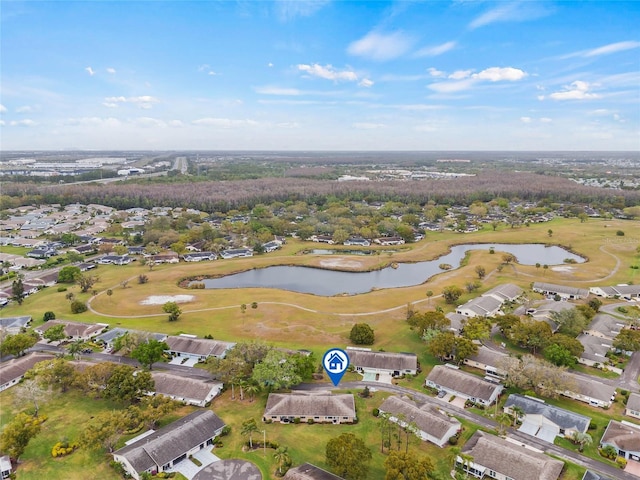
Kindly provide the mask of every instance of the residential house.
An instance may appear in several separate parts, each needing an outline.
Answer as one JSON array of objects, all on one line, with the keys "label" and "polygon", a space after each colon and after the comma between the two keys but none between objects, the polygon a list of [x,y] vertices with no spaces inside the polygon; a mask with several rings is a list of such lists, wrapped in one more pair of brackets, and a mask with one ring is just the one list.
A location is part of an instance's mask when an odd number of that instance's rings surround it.
[{"label": "residential house", "polygon": [[18,333],[29,325],[32,319],[30,315],[26,316],[6,317],[0,318],[0,332],[2,332],[13,335]]},{"label": "residential house", "polygon": [[575,287],[538,282],[534,282],[533,287],[533,291],[548,296],[558,296],[564,300],[575,300],[585,298],[589,295],[589,290]]},{"label": "residential house", "polygon": [[324,235],[314,235],[309,238],[314,242],[322,243],[326,243],[332,245],[335,243],[333,240],[332,236]]},{"label": "residential house", "polygon": [[186,377],[182,375],[166,372],[161,372],[153,371],[151,374],[154,380],[155,388],[153,393],[166,396],[189,405],[204,407],[222,392],[223,384],[215,381]]},{"label": "residential house", "polygon": [[167,352],[174,357],[182,357],[195,359],[199,361],[204,361],[211,356],[223,359],[227,351],[233,347],[235,343],[221,341],[208,339],[201,339],[188,335],[181,335],[179,336],[169,336],[164,340],[169,347]]},{"label": "residential house", "polygon": [[276,250],[281,248],[281,243],[275,240],[262,244],[262,247],[265,253],[270,253]]},{"label": "residential house", "polygon": [[511,394],[504,405],[504,412],[514,416],[514,408],[518,408],[523,414],[522,423],[518,430],[527,434],[546,441],[553,444],[556,436],[562,436],[570,439],[574,433],[587,433],[591,418],[548,404],[542,400],[518,394]]},{"label": "residential house", "polygon": [[589,291],[595,295],[606,298],[619,298],[627,300],[640,299],[640,285],[619,285],[606,287],[590,287]]},{"label": "residential house", "polygon": [[565,464],[561,461],[550,457],[541,452],[478,430],[471,437],[465,444],[460,455],[456,459],[456,466],[476,478],[489,478],[501,480],[558,480]]},{"label": "residential house", "polygon": [[27,257],[39,259],[47,259],[58,254],[57,250],[47,247],[39,247],[41,248],[36,248],[29,251],[26,255]]},{"label": "residential house", "polygon": [[371,245],[370,241],[364,238],[360,237],[350,237],[343,243],[344,245],[353,246],[362,246],[367,247]]},{"label": "residential house", "polygon": [[579,363],[590,366],[598,367],[602,368],[608,361],[606,354],[612,350],[612,341],[604,338],[582,333],[575,338],[585,347],[578,360]]},{"label": "residential house", "polygon": [[290,394],[269,394],[266,407],[263,416],[263,421],[270,421],[284,423],[294,423],[298,418],[300,422],[326,423],[339,424],[356,422],[355,400],[352,394],[332,394],[328,393],[310,394],[297,392]]},{"label": "residential house", "polygon": [[126,254],[122,255],[112,255],[108,254],[110,255],[105,255],[98,260],[97,263],[105,265],[110,265],[108,264],[117,265],[126,265],[130,263],[133,259]]},{"label": "residential house", "polygon": [[614,480],[613,478],[606,476],[599,474],[601,473],[594,472],[590,470],[586,470],[581,480]]},{"label": "residential house", "polygon": [[482,295],[467,302],[456,309],[456,313],[469,317],[489,317],[499,314],[504,303],[514,301],[521,295],[523,291],[519,286],[512,284],[502,284],[486,292]]},{"label": "residential house", "polygon": [[420,407],[413,401],[405,397],[390,396],[386,399],[379,408],[379,411],[390,415],[389,420],[403,427],[411,425],[414,433],[423,441],[428,441],[442,448],[447,444],[448,440],[458,432],[461,428],[461,422],[431,406],[427,405]]},{"label": "residential house", "polygon": [[364,375],[364,380],[374,381],[382,375],[386,376],[397,377],[407,374],[412,375],[417,375],[419,367],[417,356],[412,353],[400,353],[373,351],[369,349],[361,348],[347,347],[346,352],[350,360],[350,365],[354,367],[357,372]]},{"label": "residential house", "polygon": [[284,474],[283,480],[343,480],[343,478],[333,474],[314,465],[307,463],[290,469]]},{"label": "residential house", "polygon": [[165,341],[168,335],[161,333],[151,333],[149,332],[132,330],[119,327],[115,327],[107,330],[95,337],[95,342],[103,344],[108,348],[113,346],[113,342],[118,338],[126,334],[130,334],[145,339],[145,340],[152,339],[156,340],[160,342]]},{"label": "residential house", "polygon": [[0,457],[0,479],[7,479],[11,477],[12,471],[12,464],[9,456],[5,455]]},{"label": "residential house", "polygon": [[215,260],[219,257],[213,252],[194,252],[192,253],[187,253],[182,256],[183,260],[189,262],[210,261]]},{"label": "residential house", "polygon": [[487,406],[491,405],[497,400],[503,389],[503,385],[485,380],[475,375],[460,370],[456,367],[448,365],[436,365],[429,374],[426,379],[426,386],[455,395],[476,404]]},{"label": "residential house", "polygon": [[628,460],[640,461],[640,426],[626,421],[621,422],[614,420],[610,420],[604,433],[600,441],[600,448],[609,445],[614,447],[617,451],[618,455]]},{"label": "residential house", "polygon": [[220,253],[220,257],[224,259],[238,258],[247,257],[253,257],[253,250],[248,248],[240,248],[238,249],[230,249],[224,250]]},{"label": "residential house", "polygon": [[179,263],[179,255],[173,251],[168,253],[159,254],[151,255],[145,255],[144,257],[148,263],[160,264],[165,263],[172,264]]},{"label": "residential house", "polygon": [[82,255],[87,255],[94,254],[97,250],[95,244],[84,244],[82,245],[78,245],[68,250]]},{"label": "residential house", "polygon": [[616,391],[615,387],[598,382],[594,380],[586,381],[582,378],[569,373],[565,373],[569,378],[571,384],[570,388],[564,391],[557,392],[570,398],[595,406],[603,408],[607,408],[611,406],[615,398]]},{"label": "residential house", "polygon": [[49,360],[55,358],[53,355],[42,353],[33,352],[25,356],[15,358],[8,361],[0,363],[0,391],[6,390],[20,382],[24,376],[26,372],[32,369],[34,365],[42,361]]},{"label": "residential house", "polygon": [[198,410],[156,431],[147,432],[131,440],[122,448],[113,453],[114,460],[122,464],[124,470],[136,480],[140,480],[140,476],[144,471],[153,474],[166,471],[172,471],[177,464],[182,461],[188,461],[189,456],[205,448],[212,448],[215,438],[220,435],[225,424],[212,410]]},{"label": "residential house", "polygon": [[478,348],[478,352],[474,355],[465,359],[463,362],[464,364],[484,371],[487,376],[494,377],[503,378],[506,376],[506,372],[500,368],[502,362],[509,354],[494,350],[483,345]]},{"label": "residential house", "polygon": [[636,393],[630,393],[625,408],[625,415],[633,417],[640,420],[640,394]]},{"label": "residential house", "polygon": [[127,253],[130,255],[143,255],[145,252],[145,247],[139,246],[128,246],[127,249]]},{"label": "residential house", "polygon": [[42,336],[50,329],[59,325],[64,325],[64,333],[68,340],[88,340],[94,336],[98,335],[108,327],[108,324],[91,324],[61,320],[51,320],[33,329],[35,332]]},{"label": "residential house", "polygon": [[405,244],[405,240],[401,237],[397,237],[393,236],[394,237],[382,237],[374,239],[374,243],[376,243],[383,246],[387,246],[400,245]]}]

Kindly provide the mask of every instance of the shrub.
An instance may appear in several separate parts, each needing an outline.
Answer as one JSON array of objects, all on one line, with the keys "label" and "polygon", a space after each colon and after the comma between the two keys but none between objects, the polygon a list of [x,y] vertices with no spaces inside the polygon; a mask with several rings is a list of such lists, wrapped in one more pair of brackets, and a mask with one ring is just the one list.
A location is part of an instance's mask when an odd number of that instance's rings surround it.
[{"label": "shrub", "polygon": [[357,345],[370,345],[374,343],[375,339],[375,335],[373,330],[369,324],[365,323],[357,323],[353,325],[350,333],[350,337],[351,342]]},{"label": "shrub", "polygon": [[374,408],[372,411],[373,416],[378,417],[380,412],[378,408]]},{"label": "shrub", "polygon": [[592,421],[592,423],[591,421],[588,427],[588,430],[596,430],[598,428],[597,424]]},{"label": "shrub", "polygon": [[67,291],[67,287],[63,286],[59,286],[57,289],[58,292],[63,292]]},{"label": "shrub", "polygon": [[71,309],[72,313],[76,314],[86,312],[88,308],[87,309],[87,305],[83,302],[78,300],[74,300],[71,304]]},{"label": "shrub", "polygon": [[48,311],[44,313],[43,318],[43,322],[46,322],[50,320],[54,320],[56,317],[54,312],[52,311]]},{"label": "shrub", "polygon": [[314,420],[315,419],[309,418],[307,421],[307,422],[309,425],[313,425],[315,423]]},{"label": "shrub", "polygon": [[624,457],[618,456],[615,461],[617,465],[624,469],[625,468],[627,464],[627,460]]},{"label": "shrub", "polygon": [[194,282],[189,285],[189,289],[203,289],[205,288],[205,284],[202,282]]},{"label": "shrub", "polygon": [[63,456],[71,454],[73,451],[79,447],[78,443],[70,443],[65,441],[63,442],[57,442],[52,449],[51,453],[54,458]]},{"label": "shrub", "polygon": [[458,435],[453,435],[455,436],[451,436],[448,440],[448,443],[451,445],[457,445],[459,439]]},{"label": "shrub", "polygon": [[617,230],[616,233],[617,236],[623,236],[625,235],[624,231],[620,230]]},{"label": "shrub", "polygon": [[295,417],[293,423],[295,424],[299,424],[301,421],[302,420],[298,417]]},{"label": "shrub", "polygon": [[225,425],[222,430],[220,434],[220,436],[225,436],[230,434],[231,432],[231,428],[229,425]]}]

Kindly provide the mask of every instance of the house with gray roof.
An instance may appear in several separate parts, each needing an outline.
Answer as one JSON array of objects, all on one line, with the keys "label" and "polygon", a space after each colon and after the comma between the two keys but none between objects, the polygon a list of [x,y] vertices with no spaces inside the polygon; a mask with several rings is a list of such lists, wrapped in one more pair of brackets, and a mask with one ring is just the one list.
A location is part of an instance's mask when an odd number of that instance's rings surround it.
[{"label": "house with gray roof", "polygon": [[184,403],[190,405],[204,407],[216,397],[222,391],[223,385],[221,382],[196,378],[192,378],[177,374],[166,372],[153,371],[151,374],[153,378],[155,387],[153,394],[162,395]]},{"label": "house with gray roof", "polygon": [[598,287],[590,287],[589,291],[595,295],[606,298],[619,298],[629,300],[640,298],[640,285],[628,285],[623,285]]},{"label": "house with gray roof", "polygon": [[282,480],[342,480],[344,479],[310,463],[305,463],[305,464],[289,469],[284,476]]},{"label": "house with gray roof", "polygon": [[616,339],[615,338],[626,325],[624,321],[606,313],[600,312],[593,318],[586,331],[589,335],[610,340]]},{"label": "house with gray roof", "polygon": [[586,470],[581,480],[615,480],[612,478],[590,470]]},{"label": "house with gray roof", "polygon": [[[407,374],[414,375],[418,373],[418,360],[416,355],[412,353],[399,353],[375,351],[365,348],[347,347],[346,352],[349,357],[350,365],[354,367],[357,372],[363,374],[366,380],[374,380],[376,375],[382,374],[397,377]],[[366,378],[370,376],[374,376],[371,378]]]},{"label": "house with gray roof", "polygon": [[34,352],[22,357],[15,358],[8,361],[0,363],[0,392],[9,388],[19,383],[22,379],[27,371],[33,368],[37,363],[55,358],[53,355],[42,353],[38,353]]},{"label": "house with gray roof", "polygon": [[389,420],[403,427],[411,425],[414,432],[421,440],[433,443],[441,448],[447,444],[448,440],[458,432],[461,428],[461,423],[456,419],[428,405],[420,407],[414,402],[407,397],[389,396],[378,409],[382,413],[389,414]]},{"label": "house with gray roof", "polygon": [[[608,361],[606,354],[612,350],[612,341],[608,339],[583,333],[579,335],[575,338],[583,345],[584,350],[578,359],[579,363],[590,366],[596,366],[603,367]],[[620,369],[618,369],[620,374],[621,373]]]},{"label": "house with gray roof", "polygon": [[284,423],[293,423],[297,417],[301,422],[326,423],[339,424],[356,422],[355,400],[352,394],[333,394],[327,393],[313,394],[296,392],[289,394],[281,394],[271,393],[268,398],[266,407],[263,416],[263,421],[268,421]]},{"label": "house with gray roof", "polygon": [[485,380],[477,376],[463,371],[451,365],[436,365],[429,374],[426,379],[426,386],[440,390],[461,397],[474,403],[485,406],[492,405],[498,398],[503,389],[503,385]]},{"label": "house with gray roof", "polygon": [[223,421],[211,410],[198,410],[156,431],[147,432],[129,442],[122,448],[113,453],[114,461],[121,463],[127,473],[137,480],[143,472],[156,473],[174,470],[175,466],[182,461],[188,461],[189,456],[205,448],[211,448],[215,439],[222,431],[225,425]]},{"label": "house with gray roof", "polygon": [[233,347],[236,343],[207,339],[202,339],[189,335],[181,335],[177,336],[169,336],[164,340],[169,347],[167,352],[174,357],[179,357],[196,359],[199,361],[204,361],[209,357],[224,358],[227,351]]},{"label": "house with gray roof", "polygon": [[504,412],[513,415],[515,406],[524,414],[519,431],[546,441],[554,444],[555,436],[570,437],[577,432],[586,433],[591,422],[591,418],[548,404],[542,400],[518,394],[511,394],[504,405]]},{"label": "house with gray roof", "polygon": [[589,290],[581,288],[538,282],[534,282],[533,287],[533,291],[548,296],[558,296],[562,299],[567,300],[573,300],[585,298],[589,296]]},{"label": "house with gray roof", "polygon": [[108,324],[92,324],[68,321],[64,320],[51,320],[33,329],[38,334],[43,335],[50,329],[60,325],[64,325],[64,333],[68,340],[88,340],[92,337],[98,335],[108,327]]},{"label": "house with gray roof", "polygon": [[28,316],[6,317],[0,319],[0,330],[8,334],[15,334],[20,333],[21,329],[26,328],[33,318],[29,315]]},{"label": "house with gray roof", "polygon": [[564,374],[568,376],[572,387],[568,390],[557,392],[562,395],[601,408],[607,408],[611,406],[615,398],[616,388],[612,386],[593,380],[586,381],[581,377],[579,377],[567,372]]},{"label": "house with gray roof", "polygon": [[472,436],[466,443],[462,449],[462,453],[470,457],[472,461],[466,461],[459,455],[456,459],[456,467],[477,478],[484,478],[526,480],[557,480],[563,470],[564,462],[552,458],[541,452],[478,430]]},{"label": "house with gray roof", "polygon": [[487,317],[494,316],[500,313],[500,310],[504,303],[514,301],[521,295],[523,291],[519,286],[512,284],[502,284],[486,292],[479,297],[470,300],[456,309],[456,313],[468,317]]},{"label": "house with gray roof", "polygon": [[625,415],[633,417],[640,420],[640,394],[636,393],[630,393],[625,408]]},{"label": "house with gray roof", "polygon": [[167,338],[167,335],[163,333],[155,333],[128,329],[120,327],[116,327],[107,330],[95,337],[95,341],[106,345],[107,347],[112,346],[114,341],[125,334],[134,335],[146,340],[153,339],[162,342]]},{"label": "house with gray roof", "polygon": [[522,288],[514,284],[508,283],[499,285],[484,293],[483,296],[489,296],[494,297],[504,302],[511,302],[517,300],[521,296],[523,292]]},{"label": "house with gray roof", "polygon": [[471,367],[477,368],[484,371],[486,375],[493,377],[503,378],[506,376],[506,372],[498,367],[501,363],[508,355],[506,353],[492,349],[491,349],[483,345],[478,348],[478,353],[467,358],[463,362],[464,364]]},{"label": "house with gray roof", "polygon": [[608,425],[600,441],[600,447],[611,445],[617,450],[618,455],[628,460],[640,461],[640,426],[629,422],[624,421],[620,422],[615,420],[610,420]]}]

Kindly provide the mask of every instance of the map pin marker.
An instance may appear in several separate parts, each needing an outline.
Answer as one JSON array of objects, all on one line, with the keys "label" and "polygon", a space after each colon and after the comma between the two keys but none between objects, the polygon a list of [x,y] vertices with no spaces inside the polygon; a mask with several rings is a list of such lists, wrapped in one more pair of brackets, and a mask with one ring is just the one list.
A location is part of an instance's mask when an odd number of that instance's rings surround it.
[{"label": "map pin marker", "polygon": [[324,354],[322,363],[324,368],[334,385],[337,386],[346,372],[349,365],[349,358],[347,354],[344,350],[336,348],[330,349]]}]

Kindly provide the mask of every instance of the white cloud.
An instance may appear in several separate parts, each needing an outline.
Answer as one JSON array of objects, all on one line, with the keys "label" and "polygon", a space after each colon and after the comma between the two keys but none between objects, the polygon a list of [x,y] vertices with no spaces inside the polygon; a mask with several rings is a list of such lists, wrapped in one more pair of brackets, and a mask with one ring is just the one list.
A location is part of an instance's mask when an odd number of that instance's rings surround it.
[{"label": "white cloud", "polygon": [[533,20],[549,15],[552,12],[541,2],[530,2],[513,1],[509,2],[501,2],[497,7],[487,11],[473,20],[469,25],[469,29],[474,29],[495,23],[502,22],[519,22]]},{"label": "white cloud", "polygon": [[114,75],[112,74],[116,74],[116,70],[114,68],[110,67],[109,67],[106,69],[107,73]]},{"label": "white cloud", "polygon": [[33,108],[30,106],[26,105],[24,106],[23,106],[16,108],[16,112],[19,113],[28,113],[33,111]]},{"label": "white cloud", "polygon": [[472,71],[473,70],[458,70],[448,76],[449,79],[458,80],[464,79],[469,77],[471,75]]},{"label": "white cloud", "polygon": [[5,126],[6,124],[4,120],[0,120],[0,126]]},{"label": "white cloud", "polygon": [[539,119],[541,123],[551,123],[553,120],[550,118],[546,117],[542,117]]},{"label": "white cloud", "polygon": [[348,46],[347,51],[350,55],[366,57],[378,61],[384,61],[396,58],[406,53],[411,47],[414,42],[413,39],[401,32],[397,32],[388,34],[382,34],[375,32],[370,32],[362,38],[353,42]]},{"label": "white cloud", "polygon": [[140,117],[135,119],[135,125],[146,128],[159,128],[166,127],[165,122],[154,118],[148,117]]},{"label": "white cloud", "polygon": [[267,95],[295,96],[298,96],[302,94],[300,90],[292,88],[285,88],[269,86],[262,87],[257,87],[254,89],[257,93]]},{"label": "white cloud", "polygon": [[469,89],[477,82],[470,78],[468,78],[463,80],[450,82],[437,82],[431,84],[427,87],[439,93],[453,93]]},{"label": "white cloud", "polygon": [[590,57],[615,53],[622,51],[636,48],[640,47],[640,42],[634,41],[624,41],[606,45],[589,51],[585,52],[583,56]]},{"label": "white cloud", "polygon": [[120,120],[112,117],[81,117],[77,118],[70,118],[63,122],[66,125],[86,127],[86,126],[91,127],[97,126],[104,127],[118,127],[122,124]]},{"label": "white cloud", "polygon": [[434,125],[428,124],[423,124],[421,125],[417,125],[413,127],[413,131],[414,130],[418,132],[429,133],[435,132],[439,129]]},{"label": "white cloud", "polygon": [[414,55],[418,57],[433,56],[438,56],[447,52],[451,50],[456,47],[457,43],[454,41],[450,41],[436,46],[426,47],[419,50]]},{"label": "white cloud", "polygon": [[428,69],[428,73],[433,77],[439,78],[444,76],[446,75],[445,72],[438,70],[435,68],[431,67]]},{"label": "white cloud", "polygon": [[374,85],[374,82],[369,79],[365,78],[366,79],[362,79],[358,84],[360,86],[368,88]]},{"label": "white cloud", "polygon": [[331,1],[329,0],[279,0],[273,3],[278,18],[282,21],[288,21],[300,17],[308,17],[313,15]]},{"label": "white cloud", "polygon": [[322,78],[329,80],[338,81],[342,80],[347,81],[357,81],[358,77],[356,73],[350,70],[345,70],[341,71],[337,70],[331,65],[322,66],[318,64],[306,65],[308,64],[298,64],[297,69],[312,76]]},{"label": "white cloud", "polygon": [[0,104],[0,113],[4,113],[8,110],[7,109],[4,105]]},{"label": "white cloud", "polygon": [[207,74],[208,75],[214,76],[217,75],[217,71],[216,73],[208,64],[203,64],[198,66],[198,72],[203,72]]},{"label": "white cloud", "polygon": [[531,123],[532,120],[531,117],[530,117],[522,116],[524,117],[520,117],[520,121],[524,123]]},{"label": "white cloud", "polygon": [[89,67],[85,67],[85,71],[91,76],[95,75],[95,71],[91,68],[93,67],[87,66]]},{"label": "white cloud", "polygon": [[569,85],[564,87],[564,90],[550,94],[549,97],[554,100],[584,100],[601,98],[601,96],[597,94],[588,92],[592,86],[588,83],[583,81],[574,81]]},{"label": "white cloud", "polygon": [[271,68],[275,65],[274,64],[270,62],[266,65],[270,68]]},{"label": "white cloud", "polygon": [[152,108],[153,104],[159,103],[159,99],[155,97],[151,96],[140,96],[134,97],[115,96],[111,97],[106,97],[102,105],[112,108],[117,107],[121,103],[130,103],[135,105],[143,109],[148,109]]},{"label": "white cloud", "polygon": [[184,123],[182,121],[178,120],[172,120],[168,122],[168,125],[172,127],[184,127]]},{"label": "white cloud", "polygon": [[192,121],[191,123],[195,125],[208,126],[224,128],[234,128],[248,126],[254,126],[258,125],[258,122],[251,120],[239,120],[223,118],[216,118],[206,117],[208,118],[203,118]]},{"label": "white cloud", "polygon": [[501,81],[515,81],[520,80],[527,76],[527,73],[519,69],[510,67],[503,68],[497,67],[492,67],[482,71],[477,74],[472,75],[472,78],[475,78],[483,80],[488,80],[492,82]]},{"label": "white cloud", "polygon": [[214,71],[210,71],[209,70],[208,75],[213,76],[219,75]]},{"label": "white cloud", "polygon": [[363,122],[353,123],[353,127],[357,129],[368,130],[378,129],[386,127],[386,125],[382,124]]},{"label": "white cloud", "polygon": [[25,120],[11,121],[9,125],[14,126],[19,126],[32,127],[38,125],[36,122],[30,119],[23,119]]}]

